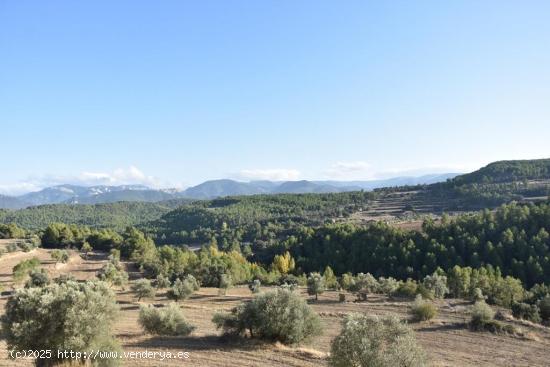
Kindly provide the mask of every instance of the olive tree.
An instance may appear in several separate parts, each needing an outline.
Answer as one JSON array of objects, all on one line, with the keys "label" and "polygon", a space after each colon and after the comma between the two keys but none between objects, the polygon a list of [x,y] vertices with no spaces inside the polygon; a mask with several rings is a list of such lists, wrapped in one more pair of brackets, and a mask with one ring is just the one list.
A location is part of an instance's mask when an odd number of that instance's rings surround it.
[{"label": "olive tree", "polygon": [[303,298],[291,291],[279,288],[279,289],[258,295],[252,301],[243,303],[232,309],[230,313],[215,314],[213,320],[217,327],[223,330],[225,334],[238,335],[244,335],[248,333],[251,337],[271,341],[279,341],[286,344],[294,344],[319,334],[322,330],[319,317],[306,302]]},{"label": "olive tree", "polygon": [[[114,294],[104,282],[96,281],[89,281],[85,283],[79,283],[72,280],[61,284],[51,283],[42,287],[34,287],[19,289],[8,299],[4,315],[1,320],[8,348],[18,351],[29,350],[71,350],[75,352],[85,352],[90,350],[113,351],[118,351],[119,347],[112,333],[112,325],[116,317],[117,309]],[[36,366],[45,367],[60,364],[57,353],[53,353],[50,359],[36,359]],[[114,359],[103,360],[98,358],[91,363],[98,366],[115,366],[118,360]],[[74,364],[85,364],[84,358],[73,360]]]},{"label": "olive tree", "polygon": [[433,273],[432,275],[427,275],[423,280],[423,286],[432,293],[434,297],[439,298],[444,298],[449,291],[447,283],[447,278],[445,275],[441,275],[437,273]]},{"label": "olive tree", "polygon": [[178,278],[174,283],[167,293],[167,297],[176,301],[184,300],[188,298],[196,291],[200,289],[199,283],[193,275],[188,275],[182,280]]},{"label": "olive tree", "polygon": [[132,290],[135,294],[138,299],[138,303],[142,298],[150,298],[155,296],[155,290],[152,285],[150,280],[142,278],[142,279],[137,280],[132,286]]},{"label": "olive tree", "polygon": [[325,281],[323,277],[319,273],[315,272],[310,274],[307,280],[307,291],[309,295],[314,295],[316,300],[318,300],[318,295],[323,293],[325,290]]},{"label": "olive tree", "polygon": [[424,352],[418,344],[411,328],[393,316],[381,318],[377,317],[371,317],[361,314],[351,314],[344,319],[341,333],[332,341],[329,365],[333,367],[392,367],[396,366],[409,367],[418,367],[426,365],[426,358]]},{"label": "olive tree", "polygon": [[180,308],[175,303],[170,303],[167,307],[157,308],[152,305],[141,306],[139,316],[139,323],[146,332],[153,335],[168,336],[185,336],[191,333],[195,328],[186,321]]}]

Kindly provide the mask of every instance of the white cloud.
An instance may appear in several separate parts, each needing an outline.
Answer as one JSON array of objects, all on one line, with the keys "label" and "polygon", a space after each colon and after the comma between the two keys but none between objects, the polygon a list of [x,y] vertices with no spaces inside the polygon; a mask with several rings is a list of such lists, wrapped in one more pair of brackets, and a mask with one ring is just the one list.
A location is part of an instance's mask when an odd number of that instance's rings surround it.
[{"label": "white cloud", "polygon": [[63,184],[71,184],[84,186],[107,185],[120,185],[139,184],[157,188],[167,186],[167,183],[162,182],[155,177],[147,175],[133,165],[127,168],[120,168],[116,169],[111,172],[83,172],[74,176],[58,176],[48,175],[31,177],[26,180],[17,183],[0,185],[0,193],[10,195],[17,195],[33,191],[38,191],[46,187]]},{"label": "white cloud", "polygon": [[260,180],[283,181],[290,181],[299,179],[301,174],[299,170],[293,169],[246,169],[241,171],[236,175],[240,178],[250,180]]},{"label": "white cloud", "polygon": [[372,166],[368,162],[360,161],[340,161],[331,165],[325,172],[325,176],[331,179],[352,180],[359,180],[368,179],[372,178]]}]

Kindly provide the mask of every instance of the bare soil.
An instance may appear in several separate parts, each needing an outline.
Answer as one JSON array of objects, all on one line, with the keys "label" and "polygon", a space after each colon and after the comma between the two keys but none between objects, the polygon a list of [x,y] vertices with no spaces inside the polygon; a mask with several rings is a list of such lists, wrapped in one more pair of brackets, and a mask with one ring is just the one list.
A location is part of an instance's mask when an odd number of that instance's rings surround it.
[{"label": "bare soil", "polygon": [[[361,312],[373,315],[395,314],[404,320],[408,318],[409,300],[395,300],[380,296],[371,296],[367,302],[355,303],[351,294],[347,295],[348,302],[338,303],[338,292],[329,291],[321,295],[318,301],[308,301],[320,315],[326,331],[312,340],[310,344],[289,347],[278,344],[264,343],[242,339],[222,339],[210,320],[216,311],[228,310],[243,301],[250,299],[252,295],[246,287],[237,287],[229,290],[227,296],[219,296],[216,289],[204,287],[181,305],[188,320],[197,328],[189,337],[154,337],[144,334],[137,322],[140,303],[151,303],[160,305],[168,302],[164,291],[159,291],[155,298],[138,302],[128,288],[115,290],[120,308],[120,316],[115,326],[115,333],[125,352],[158,351],[189,352],[189,359],[124,359],[121,365],[134,367],[143,366],[289,366],[326,366],[331,341],[339,332],[342,318],[350,312]],[[469,302],[449,299],[438,302],[439,314],[435,319],[428,322],[411,324],[415,330],[418,340],[425,349],[432,366],[550,366],[550,328],[513,320],[505,321],[513,324],[522,331],[522,335],[514,336],[469,331],[465,325]],[[86,260],[73,252],[68,264],[55,264],[46,249],[37,249],[29,253],[17,252],[0,257],[0,283],[5,291],[0,300],[1,313],[12,288],[12,268],[21,260],[35,256],[41,260],[43,266],[54,277],[62,273],[69,273],[82,280],[92,278],[106,260],[105,254],[93,254]],[[33,366],[33,360],[9,360],[5,340],[0,340],[0,366]],[[300,289],[300,293],[307,298],[306,290]],[[134,272],[130,277],[135,279],[138,274]]]}]

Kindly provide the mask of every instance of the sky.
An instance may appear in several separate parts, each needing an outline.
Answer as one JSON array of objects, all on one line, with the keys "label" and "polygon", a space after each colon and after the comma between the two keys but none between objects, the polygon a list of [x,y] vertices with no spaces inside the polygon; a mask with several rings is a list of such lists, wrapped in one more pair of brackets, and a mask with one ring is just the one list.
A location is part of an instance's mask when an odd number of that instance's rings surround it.
[{"label": "sky", "polygon": [[217,178],[290,180],[307,179],[360,180],[437,172],[469,172],[495,160],[550,158],[550,1],[308,1],[304,0],[158,1],[54,1],[0,0],[0,155],[2,159],[0,193],[15,194],[58,183],[101,184],[140,183],[156,187],[184,187]]}]

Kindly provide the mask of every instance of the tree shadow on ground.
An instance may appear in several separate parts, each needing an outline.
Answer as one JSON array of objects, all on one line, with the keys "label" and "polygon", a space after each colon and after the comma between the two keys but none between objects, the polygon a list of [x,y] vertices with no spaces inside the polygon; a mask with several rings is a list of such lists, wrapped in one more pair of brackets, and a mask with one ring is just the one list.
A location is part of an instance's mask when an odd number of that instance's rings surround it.
[{"label": "tree shadow on ground", "polygon": [[165,336],[155,336],[145,340],[134,343],[125,344],[126,347],[146,348],[179,349],[186,351],[223,350],[229,351],[240,350],[252,350],[267,345],[267,343],[252,339],[245,338],[238,336],[229,336],[208,335],[204,336],[171,337]]}]

